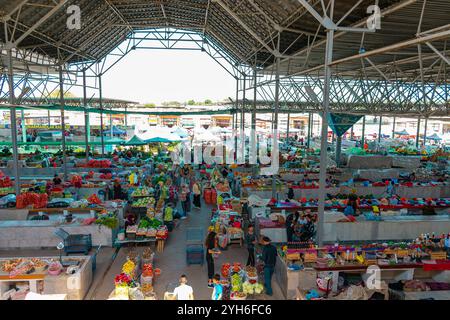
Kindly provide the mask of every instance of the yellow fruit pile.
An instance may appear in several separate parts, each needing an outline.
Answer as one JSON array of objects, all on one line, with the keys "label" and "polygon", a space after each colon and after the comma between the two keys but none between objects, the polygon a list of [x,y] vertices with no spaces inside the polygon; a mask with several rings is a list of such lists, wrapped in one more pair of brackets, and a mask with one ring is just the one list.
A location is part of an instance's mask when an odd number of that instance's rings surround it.
[{"label": "yellow fruit pile", "polygon": [[135,268],[135,263],[130,260],[126,260],[128,261],[123,265],[122,270],[123,273],[130,275],[134,272]]}]

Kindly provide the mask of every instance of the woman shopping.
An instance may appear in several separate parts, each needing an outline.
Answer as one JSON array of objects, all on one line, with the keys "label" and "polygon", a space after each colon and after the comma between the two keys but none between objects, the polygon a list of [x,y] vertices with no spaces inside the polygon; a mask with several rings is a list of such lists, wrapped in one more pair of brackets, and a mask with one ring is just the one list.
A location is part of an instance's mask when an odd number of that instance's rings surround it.
[{"label": "woman shopping", "polygon": [[196,181],[195,181],[192,188],[193,194],[193,204],[195,208],[200,209],[201,207],[201,188],[198,182]]},{"label": "woman shopping", "polygon": [[216,232],[215,232],[210,229],[205,242],[206,254],[206,259],[208,271],[208,286],[209,288],[213,288],[213,278],[215,273],[214,270],[214,259],[213,254],[219,253],[221,252],[217,250],[218,245],[217,242],[217,236]]}]

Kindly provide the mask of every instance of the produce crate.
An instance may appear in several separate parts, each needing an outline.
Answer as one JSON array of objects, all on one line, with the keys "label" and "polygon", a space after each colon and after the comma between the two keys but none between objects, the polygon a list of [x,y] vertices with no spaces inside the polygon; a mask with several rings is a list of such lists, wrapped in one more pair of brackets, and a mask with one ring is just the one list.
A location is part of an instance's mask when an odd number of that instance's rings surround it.
[{"label": "produce crate", "polygon": [[202,228],[187,228],[186,233],[186,243],[189,244],[202,244],[204,239],[204,235],[203,230]]},{"label": "produce crate", "polygon": [[194,264],[198,264],[203,265],[204,259],[204,249],[202,244],[194,245],[187,245],[186,250],[186,263],[189,265]]}]

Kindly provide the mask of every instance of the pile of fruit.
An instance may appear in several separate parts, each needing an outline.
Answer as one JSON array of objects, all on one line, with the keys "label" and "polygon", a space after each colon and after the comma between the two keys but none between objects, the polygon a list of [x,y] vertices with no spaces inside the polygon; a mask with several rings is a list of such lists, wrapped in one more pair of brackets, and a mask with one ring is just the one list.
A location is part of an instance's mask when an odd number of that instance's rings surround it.
[{"label": "pile of fruit", "polygon": [[164,240],[168,238],[168,229],[165,225],[161,226],[157,229],[156,236],[157,239],[161,239]]},{"label": "pile of fruit", "polygon": [[23,258],[19,258],[17,259],[13,259],[4,261],[2,264],[1,268],[2,272],[6,273],[10,273],[11,272],[20,264],[25,260]]},{"label": "pile of fruit", "polygon": [[92,194],[92,195],[87,198],[89,199],[87,199],[90,204],[95,204],[99,205],[102,204],[101,200],[99,198],[96,194]]},{"label": "pile of fruit", "polygon": [[18,209],[22,209],[26,208],[31,205],[33,209],[45,208],[47,207],[48,201],[48,195],[46,194],[40,194],[29,192],[28,192],[18,196],[16,200],[16,208]]},{"label": "pile of fruit", "polygon": [[13,186],[13,184],[9,176],[4,176],[0,178],[0,188],[8,188]]},{"label": "pile of fruit", "polygon": [[13,194],[14,192],[14,188],[10,187],[0,187],[0,195],[4,195]]},{"label": "pile of fruit", "polygon": [[111,180],[113,176],[112,173],[105,173],[107,174],[102,173],[99,177],[101,179]]},{"label": "pile of fruit", "polygon": [[224,263],[226,264],[223,264],[221,269],[221,273],[224,278],[228,278],[230,273],[231,265],[228,263]]},{"label": "pile of fruit", "polygon": [[127,274],[127,275],[132,276],[134,274],[136,267],[135,263],[133,261],[129,260],[128,259],[122,267],[122,273]]},{"label": "pile of fruit", "polygon": [[139,208],[146,207],[155,203],[155,199],[150,197],[146,198],[145,197],[137,199],[132,203],[132,207]]},{"label": "pile of fruit", "polygon": [[145,277],[153,277],[153,265],[149,263],[150,264],[144,264],[143,266],[142,275]]},{"label": "pile of fruit", "polygon": [[85,166],[85,167],[90,168],[107,168],[111,167],[111,161],[109,160],[97,160],[91,159],[93,160],[89,160]]},{"label": "pile of fruit", "polygon": [[141,188],[137,188],[133,191],[132,196],[135,197],[139,197],[150,196],[151,194],[149,189],[145,187]]},{"label": "pile of fruit", "polygon": [[131,284],[132,280],[132,279],[129,275],[125,273],[121,273],[115,277],[114,282],[116,287],[127,287]]},{"label": "pile of fruit", "polygon": [[231,276],[231,291],[234,292],[240,292],[242,289],[242,277],[237,273],[236,273]]}]

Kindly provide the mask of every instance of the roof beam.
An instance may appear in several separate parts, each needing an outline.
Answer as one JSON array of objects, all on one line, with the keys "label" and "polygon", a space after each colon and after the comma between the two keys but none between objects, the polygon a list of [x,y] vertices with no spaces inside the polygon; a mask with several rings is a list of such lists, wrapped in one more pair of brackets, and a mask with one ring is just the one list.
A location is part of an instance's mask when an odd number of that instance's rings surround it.
[{"label": "roof beam", "polygon": [[450,59],[443,54],[435,47],[429,42],[426,42],[426,45],[431,49],[443,60],[449,65],[450,65]]},{"label": "roof beam", "polygon": [[115,6],[114,4],[109,1],[111,0],[105,0],[108,5],[125,24],[131,33],[132,31],[133,33],[133,28],[131,27],[129,23],[124,17],[121,13]]},{"label": "roof beam", "polygon": [[67,3],[67,0],[60,0],[60,2],[54,6],[51,10],[32,26],[15,41],[14,41],[13,45],[16,47],[29,35],[47,20],[55,13],[64,5]]},{"label": "roof beam", "polygon": [[[396,12],[412,4],[417,2],[419,0],[404,0],[397,4],[391,6],[381,11],[381,18],[391,14]],[[294,59],[298,56],[300,56],[315,48],[322,46],[326,44],[326,40],[321,40],[311,45],[306,48],[300,50],[296,53],[292,55],[292,56],[282,60],[281,63],[283,63],[289,60]],[[360,27],[366,24],[367,20],[363,19],[358,22],[350,26],[353,27]],[[348,33],[346,31],[342,31],[334,34],[334,38],[335,40],[340,37]],[[289,75],[292,76],[305,73],[302,71]]]},{"label": "roof beam", "polygon": [[270,53],[276,57],[280,57],[280,52],[277,51],[272,48],[263,40],[249,27],[242,20],[236,13],[232,10],[221,0],[212,0],[217,3],[230,15],[255,39],[265,47]]},{"label": "roof beam", "polygon": [[432,41],[438,40],[450,37],[450,30],[446,30],[438,33],[405,41],[399,43],[368,51],[364,53],[351,56],[333,61],[330,65],[332,66],[340,64],[351,61],[357,59],[365,58],[376,55],[384,53],[388,51],[393,51]]}]

